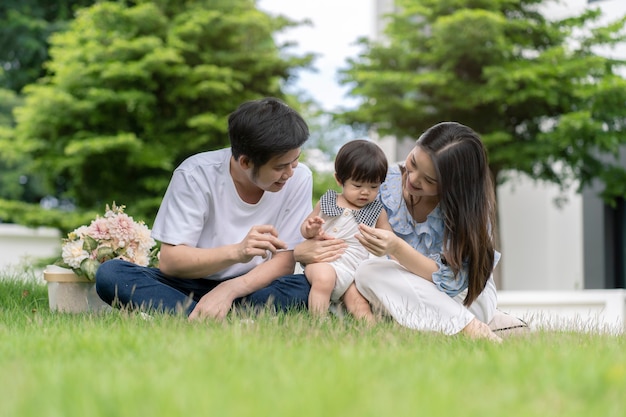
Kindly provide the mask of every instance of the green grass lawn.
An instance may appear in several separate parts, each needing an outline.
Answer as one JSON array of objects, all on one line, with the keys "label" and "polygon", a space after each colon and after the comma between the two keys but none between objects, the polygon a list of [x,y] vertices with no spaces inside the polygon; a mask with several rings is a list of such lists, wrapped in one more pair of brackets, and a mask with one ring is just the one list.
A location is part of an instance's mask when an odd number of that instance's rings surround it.
[{"label": "green grass lawn", "polygon": [[623,416],[626,412],[626,344],[623,336],[567,332],[536,332],[526,336],[506,339],[503,345],[411,331],[387,321],[370,328],[347,319],[314,320],[304,313],[246,315],[238,312],[223,322],[189,322],[180,317],[156,316],[149,321],[136,314],[118,311],[101,314],[64,314],[49,311],[46,285],[39,279],[18,279],[4,277],[0,282],[0,416],[65,416],[304,416],[569,416]]}]

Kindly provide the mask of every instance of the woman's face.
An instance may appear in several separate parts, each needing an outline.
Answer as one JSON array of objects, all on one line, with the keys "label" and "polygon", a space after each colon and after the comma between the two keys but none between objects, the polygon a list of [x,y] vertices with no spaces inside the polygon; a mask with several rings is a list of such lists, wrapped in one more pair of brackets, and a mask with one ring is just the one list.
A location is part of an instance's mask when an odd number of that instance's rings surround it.
[{"label": "woman's face", "polygon": [[438,195],[438,188],[436,172],[432,160],[428,154],[417,145],[409,154],[405,162],[406,171],[407,173],[405,187],[409,194],[416,197],[432,197]]}]

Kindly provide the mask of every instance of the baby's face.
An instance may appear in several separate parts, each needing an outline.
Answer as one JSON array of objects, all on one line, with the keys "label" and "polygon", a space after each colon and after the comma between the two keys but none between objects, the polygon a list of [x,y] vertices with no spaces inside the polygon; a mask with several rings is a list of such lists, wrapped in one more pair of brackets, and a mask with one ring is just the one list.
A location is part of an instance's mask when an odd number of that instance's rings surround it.
[{"label": "baby's face", "polygon": [[380,186],[379,182],[374,183],[370,182],[359,182],[348,179],[343,185],[343,191],[342,193],[346,201],[356,208],[361,208],[375,200],[377,196]]}]

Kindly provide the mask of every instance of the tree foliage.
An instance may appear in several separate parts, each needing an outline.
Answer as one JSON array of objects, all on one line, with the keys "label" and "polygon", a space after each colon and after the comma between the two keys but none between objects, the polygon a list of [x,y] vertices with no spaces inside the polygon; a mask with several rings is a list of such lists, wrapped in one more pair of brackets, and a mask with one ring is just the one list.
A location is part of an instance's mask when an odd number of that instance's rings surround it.
[{"label": "tree foliage", "polygon": [[14,200],[8,200],[0,199],[0,223],[5,222],[7,220],[12,223],[26,225],[30,227],[48,227],[58,229],[63,236],[82,225],[89,224],[97,215],[101,215],[104,207],[99,211],[76,211],[70,212],[59,210],[47,210],[37,205]]},{"label": "tree foliage", "polygon": [[53,33],[63,29],[73,18],[74,12],[78,8],[92,5],[96,0],[3,0],[0,4],[0,68],[4,69],[0,77],[0,88],[5,88],[19,93],[23,87],[33,82],[44,75],[43,63],[48,59],[48,37]]},{"label": "tree foliage", "polygon": [[[69,21],[72,20],[76,9],[93,4],[96,0],[3,0],[0,4],[0,198],[27,201],[36,201],[41,198],[41,189],[37,176],[26,176],[23,167],[29,159],[28,155],[22,154],[16,155],[11,148],[14,121],[12,111],[21,101],[20,92],[24,86],[34,82],[46,73],[43,64],[48,58],[48,39],[51,34],[64,29]],[[9,145],[3,148],[2,143]]]},{"label": "tree foliage", "polygon": [[577,179],[581,189],[596,177],[605,184],[603,195],[608,203],[626,194],[626,172],[618,163],[619,150],[626,142],[626,82],[619,72],[624,70],[625,61],[599,54],[626,39],[624,28],[626,17],[619,18],[608,24],[600,24],[600,11],[589,9],[577,16],[551,21],[541,12],[553,1],[531,0],[396,0],[398,12],[388,16],[384,39],[376,41],[361,40],[364,50],[342,73],[344,83],[352,83],[351,93],[364,99],[361,108],[343,114],[343,118],[352,123],[364,123],[379,130],[382,134],[417,138],[427,127],[444,120],[454,120],[471,126],[481,134],[490,152],[491,168],[495,177],[503,182],[505,171],[514,170],[567,187]]},{"label": "tree foliage", "polygon": [[54,195],[71,198],[79,208],[96,210],[113,201],[126,205],[141,217],[153,219],[173,170],[183,159],[195,153],[227,146],[226,118],[241,102],[266,96],[283,97],[282,89],[295,69],[308,66],[313,56],[293,56],[285,53],[285,45],[275,45],[273,32],[301,23],[258,11],[254,0],[165,0],[151,1],[139,0],[132,2],[101,2],[80,11],[67,30],[52,35],[47,77],[24,88],[25,104],[15,110],[17,125],[15,129],[16,151],[27,153],[33,157],[31,169],[43,175],[46,183]]}]

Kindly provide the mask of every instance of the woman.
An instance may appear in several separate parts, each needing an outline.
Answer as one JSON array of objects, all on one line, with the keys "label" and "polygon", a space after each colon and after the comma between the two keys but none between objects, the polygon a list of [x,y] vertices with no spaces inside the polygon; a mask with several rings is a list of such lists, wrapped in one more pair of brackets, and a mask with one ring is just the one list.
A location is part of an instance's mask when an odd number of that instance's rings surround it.
[{"label": "woman", "polygon": [[357,271],[355,279],[357,288],[372,304],[390,315],[401,324],[414,329],[440,331],[447,334],[462,332],[473,337],[484,337],[497,341],[501,340],[486,326],[495,313],[497,301],[492,272],[500,257],[494,246],[496,207],[494,187],[488,165],[486,151],[478,135],[469,127],[453,122],[443,122],[432,127],[422,134],[403,165],[391,168],[379,196],[388,214],[394,233],[361,225],[358,240],[375,256],[391,255],[394,259],[375,258],[363,263]]}]

